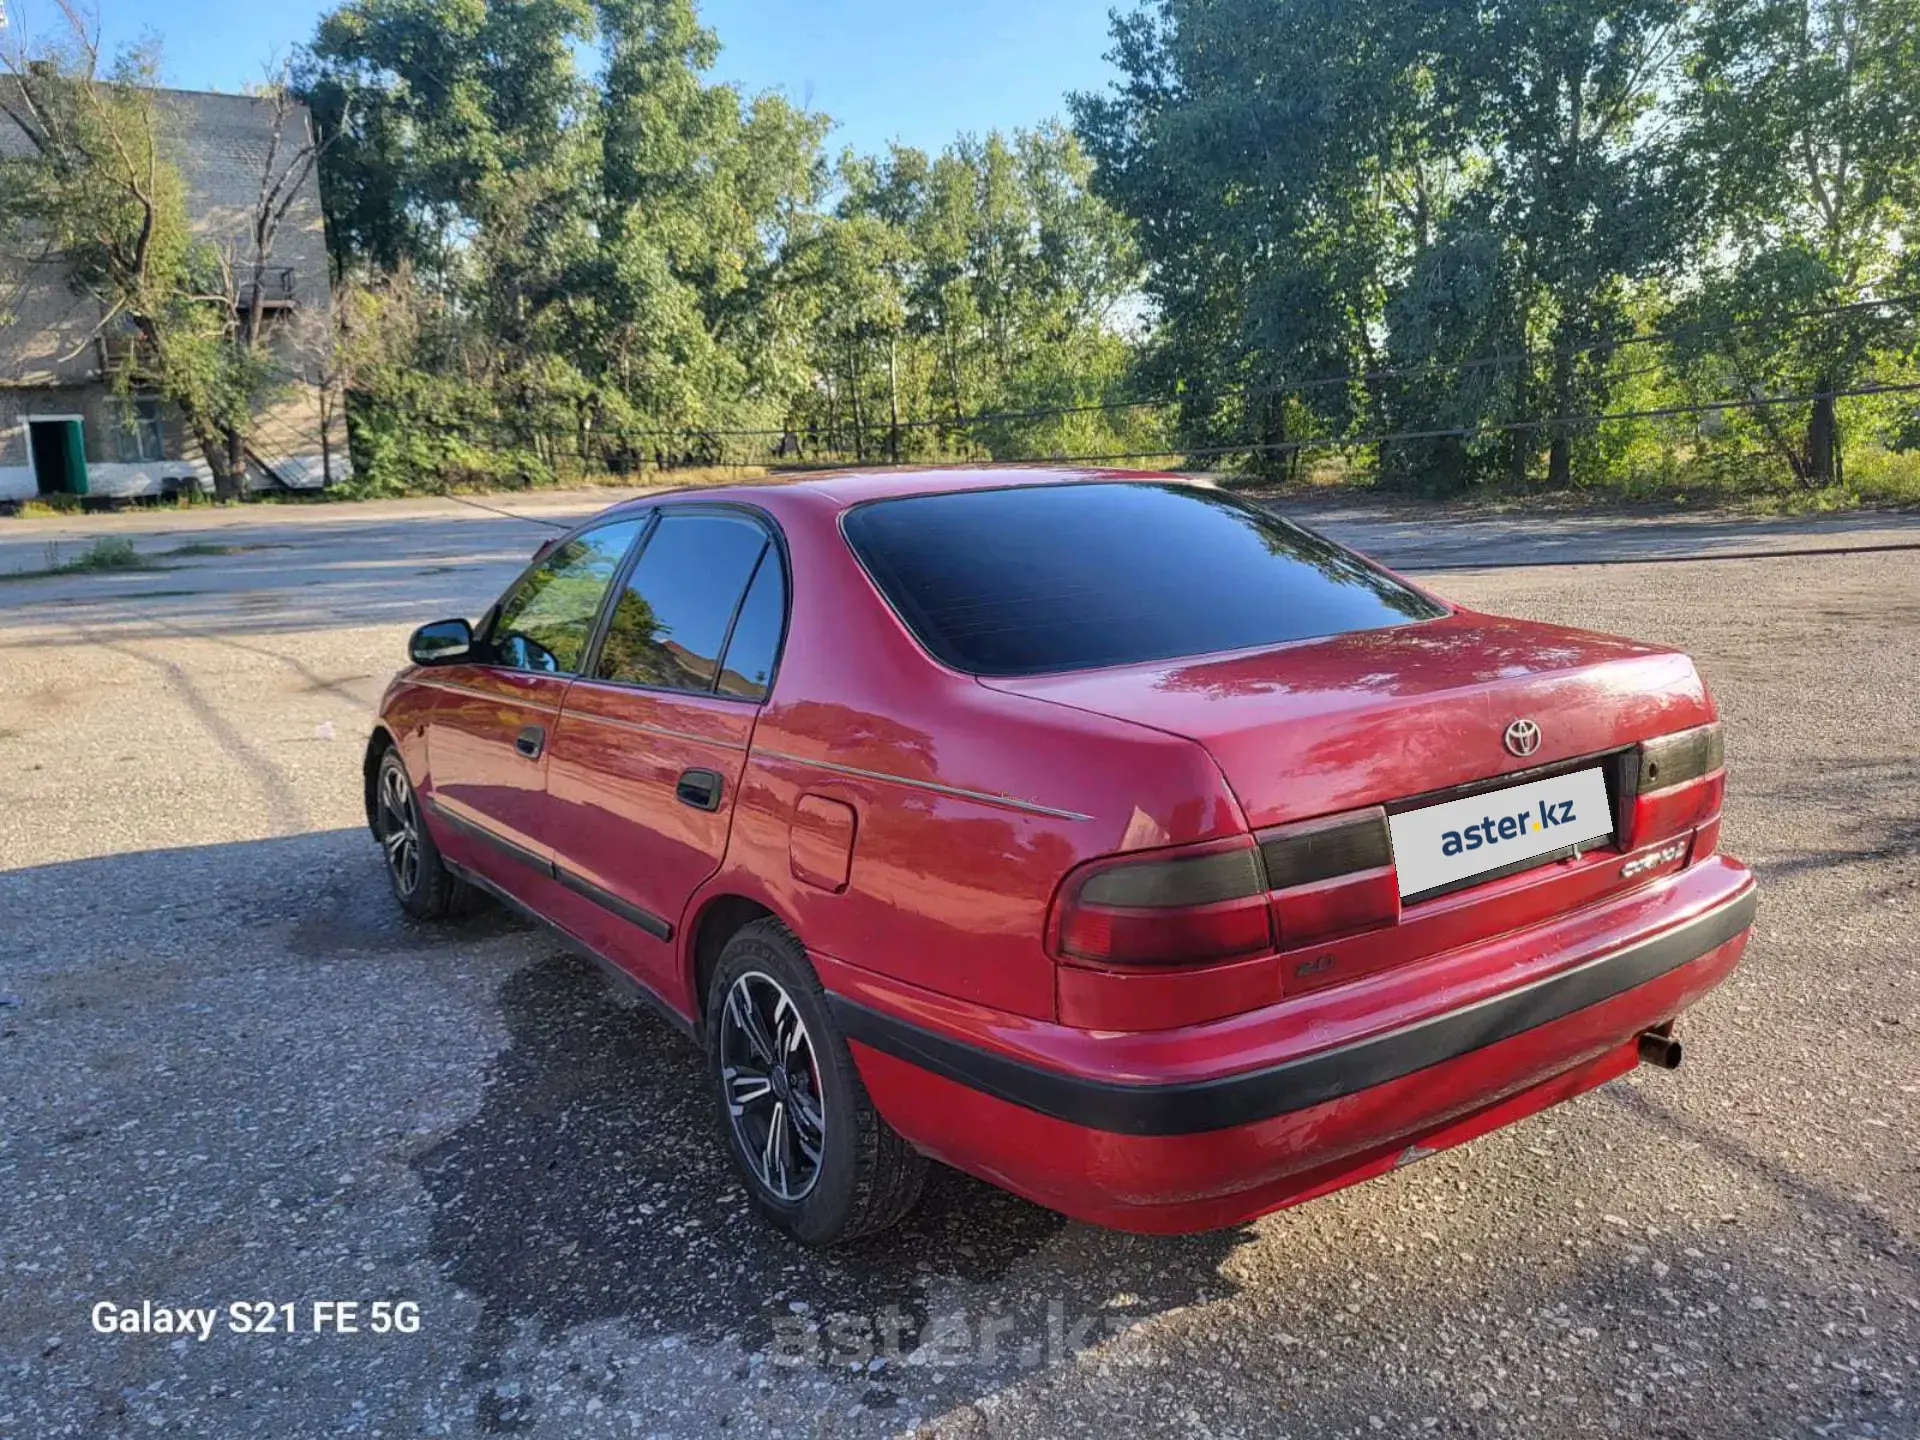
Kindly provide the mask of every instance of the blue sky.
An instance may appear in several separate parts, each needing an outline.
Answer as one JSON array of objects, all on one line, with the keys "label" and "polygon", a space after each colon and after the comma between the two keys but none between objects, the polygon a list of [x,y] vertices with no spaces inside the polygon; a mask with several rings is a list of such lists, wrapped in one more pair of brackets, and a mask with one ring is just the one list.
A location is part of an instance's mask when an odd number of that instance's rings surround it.
[{"label": "blue sky", "polygon": [[[934,150],[963,130],[1010,129],[1064,113],[1066,91],[1101,87],[1107,80],[1107,12],[1115,0],[720,0],[701,0],[701,13],[725,46],[716,74],[749,90],[775,89],[839,121],[829,146],[875,150],[893,138]],[[98,0],[108,47],[152,30],[161,36],[168,82],[184,88],[237,89],[263,72],[272,57],[309,38],[324,5],[313,0]],[[57,13],[51,0],[0,0],[30,34],[53,26]]]}]

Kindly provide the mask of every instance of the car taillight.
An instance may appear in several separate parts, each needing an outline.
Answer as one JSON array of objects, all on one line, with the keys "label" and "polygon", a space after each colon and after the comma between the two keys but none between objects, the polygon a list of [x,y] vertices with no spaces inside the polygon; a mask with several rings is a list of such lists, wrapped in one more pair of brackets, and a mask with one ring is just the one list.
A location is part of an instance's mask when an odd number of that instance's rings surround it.
[{"label": "car taillight", "polygon": [[1682,784],[1711,774],[1724,767],[1724,744],[1718,723],[1709,724],[1644,742],[1640,745],[1639,791],[1642,795]]},{"label": "car taillight", "polygon": [[1282,949],[1339,934],[1398,922],[1400,898],[1385,810],[1378,807],[1261,831],[1259,839]]},{"label": "car taillight", "polygon": [[1636,789],[1628,847],[1635,847],[1682,833],[1717,816],[1724,798],[1724,747],[1719,725],[1714,723],[1643,742],[1639,748]]},{"label": "car taillight", "polygon": [[1070,958],[1103,964],[1158,965],[1213,961],[1265,952],[1273,944],[1266,889],[1259,853],[1250,836],[1231,840],[1094,862],[1068,878],[1057,906],[1055,935],[1059,953]]}]

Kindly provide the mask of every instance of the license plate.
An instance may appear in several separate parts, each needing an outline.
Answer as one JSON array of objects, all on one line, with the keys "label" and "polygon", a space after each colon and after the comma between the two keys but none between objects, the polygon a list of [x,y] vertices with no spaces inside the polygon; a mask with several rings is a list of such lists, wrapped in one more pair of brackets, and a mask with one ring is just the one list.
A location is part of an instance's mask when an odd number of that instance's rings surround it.
[{"label": "license plate", "polygon": [[1529,861],[1612,836],[1614,825],[1602,770],[1596,767],[1395,814],[1388,818],[1401,898],[1419,895],[1494,871],[1522,868]]}]

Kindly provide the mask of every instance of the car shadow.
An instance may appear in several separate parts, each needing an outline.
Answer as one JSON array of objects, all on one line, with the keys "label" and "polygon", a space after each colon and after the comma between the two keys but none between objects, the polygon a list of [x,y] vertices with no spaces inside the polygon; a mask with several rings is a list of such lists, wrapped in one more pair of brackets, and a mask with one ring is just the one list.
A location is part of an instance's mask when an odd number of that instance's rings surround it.
[{"label": "car shadow", "polygon": [[[412,1161],[433,1207],[428,1247],[445,1277],[481,1300],[483,1312],[468,1371],[477,1382],[500,1378],[504,1350],[531,1322],[543,1337],[612,1319],[637,1336],[674,1336],[792,1363],[846,1370],[871,1357],[901,1359],[937,1338],[951,1345],[955,1296],[981,1311],[964,1319],[966,1349],[997,1323],[990,1355],[968,1355],[968,1368],[992,1375],[1048,1362],[1065,1346],[1104,1339],[1117,1325],[1227,1289],[1217,1268],[1239,1241],[1236,1232],[1162,1239],[1095,1231],[948,1168],[934,1165],[923,1201],[901,1226],[850,1246],[815,1252],[792,1241],[757,1215],[729,1162],[703,1067],[692,1043],[641,1005],[623,1002],[588,962],[560,954],[513,974],[497,997],[510,1034],[473,1117]],[[1077,1252],[1090,1243],[1099,1255],[1047,1266],[1047,1294],[1027,1294],[1016,1279],[1023,1262],[1049,1246]],[[532,1421],[524,1398],[492,1405],[482,1396],[482,1422],[508,1432]],[[1150,1297],[1115,1308],[1109,1298],[1141,1270],[1156,1276]],[[889,1385],[864,1379],[859,1398],[872,1407],[892,1403]]]}]

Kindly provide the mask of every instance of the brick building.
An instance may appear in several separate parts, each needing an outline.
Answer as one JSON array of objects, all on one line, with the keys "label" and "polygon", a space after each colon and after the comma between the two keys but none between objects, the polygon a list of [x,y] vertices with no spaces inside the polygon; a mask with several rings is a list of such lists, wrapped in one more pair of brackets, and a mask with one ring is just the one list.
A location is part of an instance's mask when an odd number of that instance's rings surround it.
[{"label": "brick building", "polygon": [[[106,377],[132,339],[125,325],[102,325],[101,305],[71,288],[67,267],[56,257],[43,259],[29,243],[0,251],[0,503],[60,492],[102,497],[162,495],[193,484],[211,488],[211,472],[177,413],[154,395],[117,395]],[[274,239],[260,295],[272,353],[286,383],[259,416],[248,454],[247,483],[256,488],[311,488],[348,474],[347,445],[338,407],[322,405],[325,347],[331,331],[329,274],[317,175],[309,168]],[[165,133],[184,187],[194,235],[242,258],[251,254],[248,237],[277,123],[281,131],[274,168],[278,175],[309,141],[310,117],[298,104],[279,115],[271,99],[171,90],[159,92]],[[27,138],[0,112],[0,151],[22,152]],[[242,267],[240,290],[243,303],[251,292],[250,267]]]}]

